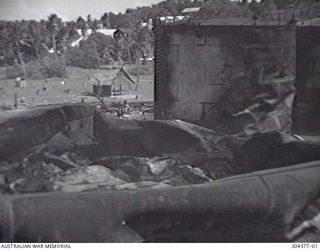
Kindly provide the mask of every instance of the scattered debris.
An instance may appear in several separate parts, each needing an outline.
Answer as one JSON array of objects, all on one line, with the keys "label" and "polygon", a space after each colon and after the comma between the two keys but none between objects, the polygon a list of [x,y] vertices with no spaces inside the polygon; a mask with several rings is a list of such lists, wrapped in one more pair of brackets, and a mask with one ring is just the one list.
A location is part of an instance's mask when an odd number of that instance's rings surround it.
[{"label": "scattered debris", "polygon": [[173,159],[166,157],[160,157],[148,158],[129,156],[125,156],[121,157],[120,156],[116,157],[106,157],[98,160],[91,164],[97,164],[102,165],[114,171],[119,170],[126,174],[130,178],[130,182],[152,181],[161,182],[165,181],[168,185],[177,186],[192,184],[196,184],[208,182],[212,181],[201,169],[194,167],[188,165],[183,162],[177,161]]},{"label": "scattered debris", "polygon": [[[22,112],[18,111],[4,118],[0,124],[0,146],[1,150],[0,175],[0,192],[4,194],[58,192],[87,192],[111,190],[129,190],[146,189],[150,190],[161,189],[171,190],[175,187],[189,186],[195,184],[210,184],[219,179],[268,168],[276,168],[319,159],[319,144],[301,140],[297,137],[277,132],[257,134],[245,137],[227,135],[202,127],[179,120],[159,121],[143,119],[131,119],[135,112],[152,112],[153,106],[146,104],[131,104],[124,103],[107,105],[102,103],[101,108],[95,111],[93,107],[85,105],[74,105],[27,110]],[[286,237],[293,238],[298,237],[312,224],[318,223],[318,219],[310,221],[307,217],[308,224],[297,223]],[[117,110],[122,110],[121,118],[117,117]]]},{"label": "scattered debris", "polygon": [[118,185],[125,184],[126,182],[116,177],[112,173],[112,171],[102,166],[96,166],[91,166],[83,167],[68,171],[55,178],[53,182],[53,191],[70,192],[75,192],[92,191],[96,190],[97,191],[101,188],[111,188]]},{"label": "scattered debris", "polygon": [[37,156],[40,158],[38,159],[48,164],[51,163],[57,166],[63,170],[67,170],[77,168],[80,166],[76,164],[67,159],[62,158],[50,153],[46,152]]}]

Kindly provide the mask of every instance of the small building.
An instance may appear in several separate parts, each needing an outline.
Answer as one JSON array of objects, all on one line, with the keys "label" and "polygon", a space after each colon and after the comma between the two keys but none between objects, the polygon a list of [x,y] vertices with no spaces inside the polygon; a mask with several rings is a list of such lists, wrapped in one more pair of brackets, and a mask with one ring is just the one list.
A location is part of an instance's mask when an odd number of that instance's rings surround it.
[{"label": "small building", "polygon": [[100,97],[111,97],[112,95],[112,88],[111,90],[112,86],[110,85],[102,85],[94,84],[93,87],[93,93]]},{"label": "small building", "polygon": [[27,87],[27,83],[25,78],[21,77],[19,77],[15,79],[15,87],[20,88],[25,88]]},{"label": "small building", "polygon": [[114,38],[118,39],[116,38],[128,37],[132,35],[133,31],[131,28],[119,28],[115,30],[114,34]]},{"label": "small building", "polygon": [[199,13],[201,9],[201,7],[189,7],[191,8],[186,8],[182,10],[181,14],[184,18],[185,20],[189,20],[189,21]]},{"label": "small building", "polygon": [[188,15],[198,13],[200,11],[201,7],[194,7],[190,8],[184,8],[186,9],[182,10],[182,14],[186,14]]},{"label": "small building", "polygon": [[180,15],[178,16],[163,16],[159,17],[160,23],[163,24],[177,23],[183,21],[187,20],[186,19],[186,16]]},{"label": "small building", "polygon": [[132,76],[122,67],[114,69],[102,69],[96,73],[94,77],[97,82],[98,83],[94,84],[93,91],[96,95],[107,97],[118,95],[126,94],[134,92],[137,88],[137,85]]}]

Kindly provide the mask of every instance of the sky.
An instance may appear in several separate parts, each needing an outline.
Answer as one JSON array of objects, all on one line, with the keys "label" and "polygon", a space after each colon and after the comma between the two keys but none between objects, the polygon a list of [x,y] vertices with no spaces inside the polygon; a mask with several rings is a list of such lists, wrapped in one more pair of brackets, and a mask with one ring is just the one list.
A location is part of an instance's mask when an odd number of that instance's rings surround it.
[{"label": "sky", "polygon": [[23,19],[28,20],[33,19],[37,20],[46,19],[50,14],[55,13],[65,21],[74,20],[80,16],[86,17],[89,13],[94,18],[99,18],[106,12],[115,12],[113,13],[124,12],[128,8],[134,8],[138,6],[146,6],[160,2],[162,0],[0,0],[0,20],[19,20]]}]

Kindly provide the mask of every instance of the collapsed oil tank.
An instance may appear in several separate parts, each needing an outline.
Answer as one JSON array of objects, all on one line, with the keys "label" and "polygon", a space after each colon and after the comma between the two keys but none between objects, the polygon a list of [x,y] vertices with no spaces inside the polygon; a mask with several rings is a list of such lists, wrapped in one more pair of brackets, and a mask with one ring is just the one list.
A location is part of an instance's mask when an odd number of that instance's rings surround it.
[{"label": "collapsed oil tank", "polygon": [[188,25],[159,25],[155,28],[156,46],[155,53],[156,57],[155,66],[155,99],[156,107],[155,116],[159,119],[170,119],[174,118],[196,123],[228,133],[249,133],[264,132],[276,130],[287,131],[291,130],[292,122],[292,111],[295,93],[296,57],[296,30],[294,26],[212,25]]}]

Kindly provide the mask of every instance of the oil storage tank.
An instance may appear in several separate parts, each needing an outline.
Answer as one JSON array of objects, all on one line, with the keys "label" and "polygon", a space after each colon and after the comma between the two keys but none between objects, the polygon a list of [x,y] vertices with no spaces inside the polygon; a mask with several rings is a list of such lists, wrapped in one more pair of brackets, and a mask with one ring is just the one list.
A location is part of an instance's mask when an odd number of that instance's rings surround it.
[{"label": "oil storage tank", "polygon": [[319,126],[320,120],[320,43],[320,26],[302,25],[297,27],[297,82],[296,80],[297,94],[294,116],[294,129],[297,133],[306,134],[319,134],[320,130]]},{"label": "oil storage tank", "polygon": [[292,120],[292,110],[295,92],[296,58],[296,43],[295,38],[296,30],[294,26],[222,25],[158,25],[155,29],[156,44],[155,55],[155,97],[156,109],[155,116],[159,119],[183,119],[228,133],[251,133],[271,131],[275,130],[286,131],[291,130]]}]

